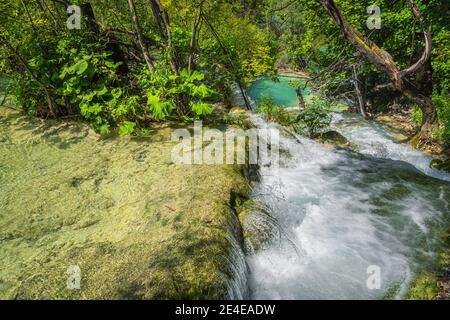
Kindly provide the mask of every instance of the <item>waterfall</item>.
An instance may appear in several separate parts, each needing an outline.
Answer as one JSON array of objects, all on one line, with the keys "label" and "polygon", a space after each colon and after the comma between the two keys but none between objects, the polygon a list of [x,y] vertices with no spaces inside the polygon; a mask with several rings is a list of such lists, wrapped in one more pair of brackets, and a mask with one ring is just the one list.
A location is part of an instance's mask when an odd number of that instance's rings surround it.
[{"label": "waterfall", "polygon": [[242,249],[242,240],[240,235],[242,234],[240,223],[235,215],[235,219],[230,223],[228,235],[228,239],[231,246],[230,253],[227,263],[229,269],[228,271],[229,275],[225,277],[228,289],[228,293],[227,300],[240,300],[245,299],[248,295],[248,284],[247,280],[248,274],[248,270],[244,253]]},{"label": "waterfall", "polygon": [[425,174],[443,180],[450,181],[450,174],[429,167],[433,157],[427,155],[420,151],[415,149],[408,145],[401,144],[393,142],[393,134],[383,128],[379,123],[364,121],[360,115],[347,115],[344,117],[340,114],[335,114],[333,118],[333,127],[358,147],[358,151],[363,154],[379,158],[389,159],[403,161],[409,163]]},{"label": "waterfall", "polygon": [[[258,249],[248,253],[250,296],[255,299],[381,299],[394,290],[397,296],[401,298],[418,268],[432,262],[434,254],[441,244],[440,233],[448,224],[450,186],[447,174],[429,168],[431,158],[407,146],[394,143],[383,128],[363,120],[340,116],[332,125],[358,147],[358,152],[328,148],[307,138],[283,136],[281,140],[282,164],[279,168],[261,167],[261,182],[254,192],[254,200],[264,205],[273,221],[270,234],[258,244]],[[267,233],[267,215],[256,211],[244,228]],[[379,287],[370,285],[371,270],[379,270]],[[254,122],[260,127],[275,126],[255,115]]]}]

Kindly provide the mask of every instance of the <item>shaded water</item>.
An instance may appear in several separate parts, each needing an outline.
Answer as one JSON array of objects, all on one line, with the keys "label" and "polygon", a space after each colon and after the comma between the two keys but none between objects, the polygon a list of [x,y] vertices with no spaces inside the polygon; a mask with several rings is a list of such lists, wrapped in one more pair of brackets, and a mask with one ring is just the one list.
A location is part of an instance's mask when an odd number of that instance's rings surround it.
[{"label": "shaded water", "polygon": [[[428,169],[431,158],[409,147],[393,143],[388,132],[381,127],[354,117],[339,115],[333,125],[353,143],[358,146],[359,152],[331,149],[303,137],[281,138],[281,147],[286,151],[280,168],[261,167],[262,180],[253,197],[265,208],[264,213],[255,213],[245,227],[249,230],[265,232],[261,226],[272,225],[272,234],[260,250],[251,251],[247,259],[250,269],[250,282],[251,297],[255,299],[373,299],[382,298],[394,289],[401,298],[417,269],[432,263],[434,254],[439,247],[441,230],[449,223],[450,184],[446,180],[450,180],[450,175]],[[379,267],[381,272],[381,288],[373,291],[367,287],[368,269],[371,265]],[[257,117],[255,121],[260,127],[271,126]]]}]

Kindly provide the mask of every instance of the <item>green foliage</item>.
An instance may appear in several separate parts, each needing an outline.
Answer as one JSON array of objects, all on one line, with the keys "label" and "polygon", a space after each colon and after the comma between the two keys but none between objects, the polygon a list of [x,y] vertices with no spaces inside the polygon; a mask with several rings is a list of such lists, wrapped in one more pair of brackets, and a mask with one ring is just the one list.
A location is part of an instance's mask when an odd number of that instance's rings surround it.
[{"label": "green foliage", "polygon": [[57,51],[61,61],[63,62],[58,75],[60,86],[56,88],[57,97],[55,100],[59,107],[64,108],[70,108],[70,105],[78,106],[81,115],[87,120],[100,132],[106,134],[110,132],[110,127],[115,124],[119,123],[124,119],[129,119],[134,117],[138,102],[136,97],[126,95],[120,85],[116,73],[117,68],[121,63],[114,63],[110,58],[111,53],[103,50],[97,45],[88,45],[84,46],[79,49],[73,47],[72,40],[59,40]]},{"label": "green foliage", "polygon": [[[23,16],[19,14],[21,9],[19,4],[16,19],[8,19],[7,30],[0,29],[0,35],[4,40],[0,41],[0,50],[7,58],[1,61],[1,70],[13,81],[12,93],[23,110],[29,114],[45,117],[55,117],[71,115],[79,115],[88,121],[99,133],[108,134],[122,122],[126,120],[133,121],[137,118],[139,98],[133,95],[125,80],[119,78],[117,71],[122,62],[115,62],[111,51],[103,38],[95,38],[86,29],[69,31],[65,27],[57,31],[53,29],[52,21],[46,19],[46,13],[38,10],[29,13],[34,16],[30,22],[27,15]],[[55,11],[64,16],[64,12]]]},{"label": "green foliage", "polygon": [[433,276],[424,275],[416,278],[409,290],[406,299],[409,300],[431,300],[438,294],[437,279]]},{"label": "green foliage", "polygon": [[275,103],[271,97],[266,95],[263,95],[260,100],[258,106],[260,111],[266,114],[268,114],[274,109],[277,107]]},{"label": "green foliage", "polygon": [[206,11],[210,21],[218,36],[218,38],[213,34],[207,25],[203,30],[201,48],[202,53],[199,58],[199,64],[200,68],[205,69],[216,74],[217,87],[227,85],[232,81],[238,80],[243,83],[248,83],[261,76],[271,76],[275,74],[275,63],[277,59],[277,53],[276,46],[269,34],[259,26],[260,22],[252,20],[254,12],[246,11],[245,5],[235,1],[210,1],[207,5]]},{"label": "green foliage", "polygon": [[[449,98],[445,95],[441,95],[433,94],[433,103],[437,110],[438,119],[439,127],[435,133],[434,131],[435,138],[445,143],[450,143],[450,102]],[[421,128],[423,117],[423,113],[419,106],[413,106],[411,113],[411,120],[417,128]]]},{"label": "green foliage", "polygon": [[450,144],[450,100],[447,94],[444,93],[440,95],[434,94],[433,97],[433,103],[437,110],[440,127],[440,130],[436,134],[438,139],[442,141],[447,144]]},{"label": "green foliage", "polygon": [[313,103],[307,104],[306,109],[301,111],[296,120],[300,123],[302,129],[306,131],[308,135],[312,138],[316,136],[319,131],[328,127],[331,123],[332,118],[326,107],[330,104],[321,99],[316,99]]},{"label": "green foliage", "polygon": [[332,102],[329,100],[320,96],[315,94],[311,94],[305,98],[305,104],[308,106],[316,106],[326,111],[331,112],[343,112],[348,110],[349,106],[342,103]]},{"label": "green foliage", "polygon": [[[67,15],[63,5],[52,0],[41,6],[27,2],[12,0],[6,0],[0,7],[0,19],[4,22],[0,27],[0,71],[8,75],[14,83],[14,95],[24,110],[31,115],[46,117],[54,117],[78,115],[85,119],[98,131],[105,134],[117,131],[121,134],[145,131],[152,121],[197,119],[212,114],[213,108],[211,103],[228,95],[230,84],[236,81],[244,83],[260,75],[273,74],[276,55],[269,36],[253,18],[255,14],[237,15],[238,10],[244,13],[246,5],[210,0],[203,2],[203,15],[211,22],[210,26],[202,22],[198,28],[195,48],[191,47],[193,21],[197,20],[198,4],[190,2],[176,3],[169,1],[162,2],[170,18],[170,34],[161,34],[155,22],[149,2],[135,1],[137,14],[150,58],[156,67],[155,72],[143,71],[142,54],[134,34],[111,29],[134,30],[127,2],[119,2],[112,5],[102,1],[91,3],[95,20],[99,22],[99,33],[89,27],[94,23],[88,21],[89,16],[83,15],[81,30],[68,30],[65,26]],[[188,58],[192,53],[194,60],[188,71]],[[120,72],[124,67],[128,72]]]},{"label": "green foliage", "polygon": [[197,71],[190,71],[184,69],[178,74],[174,74],[167,69],[162,68],[158,68],[157,72],[151,73],[145,68],[140,77],[140,85],[147,93],[147,105],[153,119],[158,121],[166,119],[168,117],[178,117],[186,120],[191,119],[195,119],[212,113],[213,107],[208,101],[213,98],[216,93],[204,83],[205,75]]},{"label": "green foliage", "polygon": [[263,96],[260,101],[258,106],[260,111],[265,114],[266,118],[270,121],[278,123],[284,126],[289,127],[300,133],[307,134],[310,138],[314,138],[320,130],[327,128],[330,125],[332,118],[330,114],[331,105],[327,100],[316,97],[314,97],[305,101],[307,106],[305,110],[301,110],[297,115],[294,113],[289,111],[283,106],[277,106],[269,96]]},{"label": "green foliage", "polygon": [[128,135],[134,132],[136,124],[136,123],[128,121],[125,121],[121,123],[119,127],[119,134],[123,136],[124,135]]},{"label": "green foliage", "polygon": [[272,99],[268,96],[263,96],[259,102],[258,108],[261,112],[265,114],[266,118],[270,121],[278,123],[285,126],[290,126],[293,121],[291,114],[287,111],[285,107],[283,106],[276,105]]},{"label": "green foliage", "polygon": [[420,128],[421,124],[422,126],[423,118],[423,113],[420,107],[418,106],[414,106],[411,112],[411,120],[416,127],[416,128]]},{"label": "green foliage", "polygon": [[[191,32],[199,11],[198,1],[161,1],[170,18],[170,34],[161,34],[148,1],[135,1],[144,41],[156,70],[151,76],[149,71],[142,72],[143,62],[141,50],[134,34],[121,31],[134,29],[127,3],[98,1],[91,2],[95,18],[99,23],[99,32],[88,31],[87,17],[83,15],[82,30],[67,30],[64,24],[68,14],[58,1],[48,1],[43,5],[27,1],[7,0],[0,3],[0,72],[7,74],[14,84],[12,94],[27,113],[44,117],[80,115],[102,133],[115,132],[126,121],[135,123],[134,130],[140,132],[153,121],[173,119],[189,120],[207,116],[212,112],[211,101],[230,97],[229,88],[234,81],[245,85],[257,77],[276,75],[275,63],[281,55],[290,65],[315,73],[323,70],[338,59],[345,61],[344,65],[357,62],[352,46],[341,36],[341,32],[316,0],[297,1],[285,0],[226,1],[202,0],[202,20],[194,38]],[[351,25],[389,52],[401,69],[417,60],[423,47],[420,24],[414,21],[410,8],[401,2],[361,0],[357,3],[350,0],[340,0],[336,3]],[[433,34],[434,103],[437,107],[441,130],[435,135],[444,142],[449,140],[449,118],[448,96],[450,75],[448,21],[443,13],[446,8],[442,1],[434,0],[428,1],[416,0],[417,4],[426,17]],[[338,88],[349,91],[349,83],[341,85],[349,76],[349,68],[328,69],[322,76],[330,84],[324,87],[325,93],[334,93]],[[375,85],[390,81],[371,64],[364,64],[360,72],[367,84],[369,95]],[[382,8],[382,29],[371,31],[366,28],[366,8],[375,3]],[[273,107],[267,112],[272,119],[285,123],[290,121],[290,114],[283,107]],[[372,101],[376,112],[382,110],[387,104]],[[127,75],[117,71],[127,66]],[[123,55],[118,55],[114,45],[120,49]],[[202,70],[188,72],[188,61],[192,62],[189,70]]]},{"label": "green foliage", "polygon": [[[273,20],[273,32],[279,36],[280,46],[292,66],[304,69],[313,74],[322,72],[320,79],[327,83],[321,90],[334,96],[338,93],[353,90],[350,83],[345,84],[343,80],[351,76],[350,68],[346,68],[349,64],[362,62],[354,56],[355,50],[343,36],[341,31],[318,2],[314,0],[308,0],[292,3],[288,0],[271,0],[272,6],[278,8],[288,6],[285,10],[277,11]],[[420,59],[424,46],[424,40],[422,36],[422,25],[414,18],[410,7],[403,1],[394,2],[385,0],[362,0],[357,2],[350,0],[340,0],[335,2],[343,15],[355,29],[389,53],[401,70]],[[427,27],[431,28],[433,39],[433,51],[432,58],[434,94],[433,101],[437,109],[439,121],[442,129],[435,136],[445,143],[449,140],[448,129],[449,115],[448,111],[450,71],[450,43],[448,18],[442,13],[448,11],[448,6],[445,2],[437,0],[428,1],[416,0],[415,2],[425,18]],[[374,90],[375,86],[389,82],[389,78],[370,63],[364,63],[359,72],[360,78],[366,83],[367,97],[372,105],[372,112],[385,112],[395,96]],[[371,5],[378,5],[381,9],[382,26],[380,30],[369,30],[366,26],[366,22],[370,15],[366,13],[366,8]],[[338,61],[342,61],[342,68],[336,65],[331,69],[326,68]]]}]

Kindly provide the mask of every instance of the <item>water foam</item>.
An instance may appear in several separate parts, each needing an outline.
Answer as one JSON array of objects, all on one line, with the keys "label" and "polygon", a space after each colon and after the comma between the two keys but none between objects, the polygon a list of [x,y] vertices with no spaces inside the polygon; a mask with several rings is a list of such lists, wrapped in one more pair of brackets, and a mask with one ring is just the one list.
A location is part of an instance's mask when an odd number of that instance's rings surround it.
[{"label": "water foam", "polygon": [[[281,148],[287,150],[291,156],[284,158],[281,168],[261,168],[262,179],[254,198],[269,207],[277,228],[284,230],[279,236],[272,236],[262,249],[248,254],[247,259],[250,268],[249,283],[253,299],[371,299],[382,298],[394,287],[405,290],[420,257],[430,257],[435,240],[429,228],[440,224],[448,206],[445,199],[450,197],[450,189],[448,184],[423,175],[405,160],[418,168],[422,162],[424,170],[426,156],[396,145],[366,123],[354,128],[342,130],[353,143],[360,142],[362,155],[330,149],[313,141],[301,137],[281,139]],[[367,288],[368,268],[374,265],[381,268],[381,287],[378,291]],[[360,135],[379,144],[387,153],[382,158],[377,148],[363,148],[363,138],[354,138]],[[261,126],[273,126],[256,117],[254,122]]]}]

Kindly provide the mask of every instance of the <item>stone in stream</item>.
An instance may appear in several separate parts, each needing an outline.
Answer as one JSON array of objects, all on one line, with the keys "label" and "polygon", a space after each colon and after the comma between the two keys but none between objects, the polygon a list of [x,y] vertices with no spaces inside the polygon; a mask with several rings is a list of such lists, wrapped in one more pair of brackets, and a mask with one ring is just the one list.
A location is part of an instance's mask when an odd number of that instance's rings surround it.
[{"label": "stone in stream", "polygon": [[231,107],[230,113],[246,113],[250,110],[245,109],[241,107],[233,107],[232,109]]},{"label": "stone in stream", "polygon": [[431,169],[432,168],[450,173],[450,159],[433,159],[430,165]]},{"label": "stone in stream", "polygon": [[319,135],[317,138],[318,141],[325,144],[330,144],[339,147],[349,147],[351,144],[343,135],[336,131],[329,131]]}]

